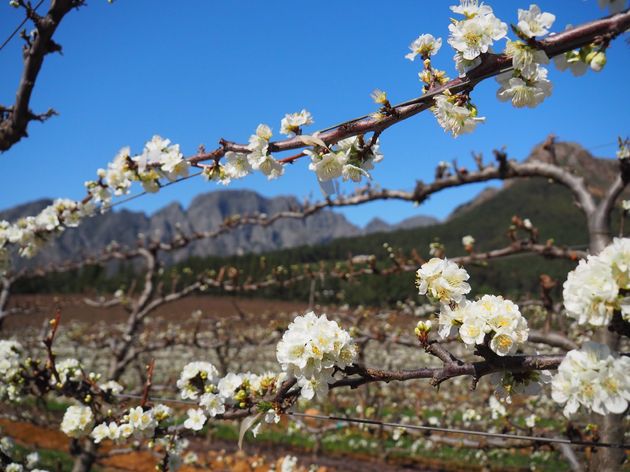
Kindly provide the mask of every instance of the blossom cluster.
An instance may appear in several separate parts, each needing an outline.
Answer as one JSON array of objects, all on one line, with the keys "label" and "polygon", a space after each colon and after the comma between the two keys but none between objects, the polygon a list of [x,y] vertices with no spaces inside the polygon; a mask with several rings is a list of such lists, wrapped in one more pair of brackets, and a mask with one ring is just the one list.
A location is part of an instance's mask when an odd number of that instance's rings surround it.
[{"label": "blossom cluster", "polygon": [[113,195],[119,196],[129,193],[132,182],[139,181],[147,192],[156,192],[160,187],[160,179],[165,178],[170,181],[188,175],[189,164],[184,158],[177,145],[171,144],[169,140],[156,136],[145,144],[142,154],[132,157],[129,146],[121,149],[106,169],[97,169],[98,180],[84,182],[89,197],[82,201],[75,201],[67,199],[57,199],[35,216],[24,217],[13,223],[4,220],[0,221],[0,260],[8,263],[8,244],[16,245],[22,257],[32,257],[55,234],[62,233],[65,229],[78,226],[82,219],[94,215],[98,204],[104,212],[109,206]]},{"label": "blossom cluster", "polygon": [[331,380],[335,367],[342,369],[352,364],[357,356],[357,349],[349,333],[344,330],[333,320],[328,320],[325,313],[318,317],[311,311],[302,316],[296,317],[288,327],[277,347],[276,352],[277,359],[286,373],[297,378],[298,385],[301,389],[301,396],[306,399],[311,399],[316,395],[321,399],[328,391],[328,384]]},{"label": "blossom cluster", "polygon": [[93,201],[98,203],[109,204],[113,195],[119,196],[129,193],[133,181],[140,181],[145,191],[153,193],[159,190],[161,179],[165,178],[171,181],[188,175],[189,165],[181,152],[178,144],[171,144],[170,140],[155,135],[145,145],[141,154],[132,157],[130,147],[125,147],[121,149],[106,169],[97,169],[98,180],[85,182],[85,186]]},{"label": "blossom cluster", "polygon": [[[56,363],[56,368],[59,379],[58,386],[61,387],[70,381],[75,382],[79,381],[82,377],[82,367],[79,361],[73,358],[66,358]],[[53,375],[50,380],[52,386],[58,383]]]},{"label": "blossom cluster", "polygon": [[0,340],[0,399],[7,398],[12,401],[18,401],[20,397],[20,388],[21,356],[24,349],[19,342],[11,340]]},{"label": "blossom cluster", "polygon": [[612,413],[617,414],[623,413],[627,409],[630,398],[630,380],[627,375],[630,370],[630,357],[616,357],[612,355],[609,348],[605,345],[592,342],[586,342],[581,349],[569,351],[558,368],[558,372],[552,380],[552,397],[555,402],[565,405],[563,410],[564,416],[569,417],[576,413],[580,406],[599,414],[604,415]]},{"label": "blossom cluster", "polygon": [[577,320],[579,324],[585,324],[597,327],[606,325],[610,322],[615,311],[620,311],[623,320],[630,321],[630,300],[622,293],[630,288],[630,238],[615,238],[612,243],[596,256],[591,255],[585,260],[581,260],[576,268],[569,274],[563,286],[564,307],[568,316]]},{"label": "blossom cluster", "polygon": [[456,332],[464,343],[471,348],[477,345],[485,344],[487,335],[490,339],[489,346],[496,354],[502,356],[513,354],[519,345],[525,342],[528,337],[527,321],[521,314],[517,305],[501,296],[485,295],[478,300],[471,302],[463,300],[453,308],[449,305],[442,305],[439,317],[440,337],[445,338]]},{"label": "blossom cluster", "polygon": [[52,204],[47,206],[35,216],[22,217],[13,223],[0,219],[0,256],[6,252],[9,244],[16,245],[19,249],[19,254],[24,257],[32,257],[49,239],[51,234],[62,232],[65,228],[78,226],[82,218],[93,215],[95,207],[89,202],[78,202],[67,199],[57,199]]},{"label": "blossom cluster", "polygon": [[176,385],[180,391],[181,399],[198,399],[200,395],[209,390],[216,381],[219,375],[218,370],[211,363],[196,361],[187,364],[182,371]]},{"label": "blossom cluster", "polygon": [[125,440],[132,437],[139,439],[153,437],[156,429],[160,424],[172,417],[172,408],[162,404],[158,404],[150,408],[144,408],[141,406],[132,407],[125,413],[119,421],[101,422],[93,428],[89,435],[97,444],[106,439],[114,441]]},{"label": "blossom cluster", "polygon": [[315,172],[322,188],[326,194],[334,193],[335,191],[331,181],[340,177],[345,181],[351,180],[358,183],[363,177],[372,178],[368,171],[374,169],[374,164],[379,162],[384,158],[380,151],[380,144],[378,139],[371,145],[366,145],[362,136],[354,136],[340,141],[329,148],[317,147],[313,150],[308,150],[304,152],[312,158],[308,168]]},{"label": "blossom cluster", "polygon": [[219,376],[218,371],[210,362],[191,362],[184,367],[177,383],[182,399],[196,399],[201,408],[192,408],[188,410],[188,416],[183,425],[187,428],[197,431],[202,429],[207,419],[225,413],[226,407],[243,408],[250,407],[276,389],[281,377],[273,373],[267,373],[260,375],[249,372],[245,373],[229,373],[222,377]]},{"label": "blossom cluster", "polygon": [[[511,101],[512,105],[518,108],[525,107],[533,108],[538,105],[547,97],[551,95],[552,89],[552,83],[547,79],[548,71],[540,64],[546,64],[550,61],[544,51],[522,41],[508,41],[506,47],[506,54],[513,59],[513,71],[507,72],[498,76],[497,80],[501,86],[497,93],[498,99],[502,101]],[[519,9],[517,30],[522,37],[529,39],[546,35],[556,18],[553,14],[541,11],[537,5],[531,4],[529,10]]]},{"label": "blossom cluster", "polygon": [[[522,40],[507,41],[505,54],[513,59],[513,70],[502,74],[497,77],[500,87],[496,94],[500,101],[509,101],[516,107],[535,107],[552,93],[552,83],[547,79],[548,71],[541,65],[549,63],[549,59],[543,50],[536,47],[531,41],[547,34],[555,19],[553,14],[541,11],[537,5],[532,4],[528,10],[518,9],[518,23],[515,30]],[[447,42],[457,51],[454,57],[455,66],[460,75],[464,75],[469,71],[481,64],[482,54],[492,52],[492,46],[495,41],[505,38],[507,34],[507,25],[495,16],[491,7],[475,0],[461,0],[460,5],[451,7],[452,12],[464,16],[462,20],[454,19],[449,27],[450,34]],[[455,137],[461,134],[472,132],[484,118],[478,116],[477,109],[470,101],[470,97],[466,94],[452,95],[447,92],[434,98],[433,112],[441,127]],[[417,54],[421,54],[427,61],[430,55],[435,54],[441,44],[441,39],[426,34],[419,37],[409,48],[413,51],[405,57],[413,60]],[[443,78],[442,72],[437,73],[430,68],[430,62],[425,62],[425,70],[419,75],[426,84],[429,77]]]},{"label": "blossom cluster", "polygon": [[437,96],[434,101],[433,113],[441,127],[446,131],[451,133],[454,137],[474,131],[477,125],[485,120],[485,118],[477,116],[477,108],[472,104],[467,96],[461,95],[455,95],[443,94]]},{"label": "blossom cluster", "polygon": [[465,269],[446,259],[433,258],[417,269],[417,284],[420,295],[426,295],[432,300],[440,303],[439,326],[439,335],[443,338],[456,334],[469,347],[488,343],[491,350],[498,355],[503,356],[514,353],[519,345],[525,342],[528,337],[527,321],[521,314],[517,305],[501,296],[486,295],[475,301],[469,301],[464,297],[472,289],[467,282],[469,275]]},{"label": "blossom cluster", "polygon": [[[284,174],[284,166],[270,154],[269,143],[273,134],[271,128],[265,124],[259,124],[255,133],[249,137],[248,153],[229,151],[225,153],[225,165],[214,164],[205,168],[203,175],[210,180],[215,180],[225,185],[229,184],[232,179],[240,179],[255,171],[261,171],[269,180],[276,179]],[[311,125],[314,121],[311,113],[304,109],[298,113],[286,114],[281,121],[280,132],[291,137],[301,134],[303,126]]]}]

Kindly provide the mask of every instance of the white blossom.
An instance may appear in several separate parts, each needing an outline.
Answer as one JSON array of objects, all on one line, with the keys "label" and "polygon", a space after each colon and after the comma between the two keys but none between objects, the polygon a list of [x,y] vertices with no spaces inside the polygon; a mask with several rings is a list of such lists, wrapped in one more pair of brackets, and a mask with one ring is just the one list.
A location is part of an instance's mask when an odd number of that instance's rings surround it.
[{"label": "white blossom", "polygon": [[108,425],[107,423],[102,423],[96,426],[89,435],[94,439],[94,442],[98,444],[104,439],[117,440],[120,436],[120,432],[119,427],[116,422],[111,421]]},{"label": "white blossom", "polygon": [[[56,369],[59,376],[59,382],[63,385],[70,381],[79,381],[82,377],[82,367],[80,363],[77,359],[69,358],[56,362]],[[51,379],[51,383],[57,383],[54,375]]]},{"label": "white blossom", "polygon": [[477,57],[471,60],[464,59],[463,54],[457,51],[453,58],[455,65],[455,67],[460,77],[463,77],[468,72],[478,66],[481,62],[481,57]]},{"label": "white blossom", "polygon": [[237,388],[241,386],[243,380],[241,376],[237,374],[230,372],[224,377],[219,380],[218,385],[218,389],[221,396],[225,398],[232,398]]},{"label": "white blossom", "polygon": [[298,113],[286,114],[284,118],[281,120],[281,124],[280,133],[290,136],[294,136],[298,133],[302,126],[310,125],[314,122],[311,113],[304,109]]},{"label": "white blossom", "polygon": [[530,428],[534,428],[538,419],[537,415],[533,413],[532,414],[528,416],[525,418],[525,422],[526,426]]},{"label": "white blossom", "polygon": [[485,118],[477,116],[476,108],[472,107],[459,105],[453,102],[454,98],[443,95],[438,95],[435,99],[435,105],[432,110],[440,126],[446,131],[451,133],[454,137],[471,132],[475,129],[478,123],[485,121]]},{"label": "white blossom", "polygon": [[404,56],[412,62],[418,54],[423,57],[428,57],[437,54],[442,44],[442,38],[435,38],[430,34],[422,34],[410,44],[409,48],[411,52]]},{"label": "white blossom", "polygon": [[248,160],[253,170],[260,170],[270,180],[277,178],[283,175],[284,171],[284,166],[269,154],[263,155],[264,154],[257,155],[251,152],[248,156]]},{"label": "white blossom", "polygon": [[311,157],[311,162],[309,165],[309,169],[315,172],[319,181],[324,182],[335,179],[342,176],[344,166],[349,158],[345,152],[326,152],[321,154],[307,150]]},{"label": "white blossom", "polygon": [[134,407],[136,408],[131,408],[127,414],[129,424],[135,429],[133,430],[143,431],[148,430],[149,432],[153,430],[157,424],[157,422],[153,414],[152,410],[145,410],[140,406]]},{"label": "white blossom", "polygon": [[462,238],[462,245],[465,247],[472,247],[475,243],[475,239],[474,237],[470,235],[467,235]]},{"label": "white blossom", "polygon": [[542,102],[545,98],[550,96],[552,91],[552,84],[547,78],[548,70],[541,66],[538,65],[530,70],[530,75],[526,76],[521,74],[514,75],[511,71],[498,75],[497,80],[501,86],[497,93],[497,98],[501,101],[510,101],[515,107],[519,108],[526,107],[533,108]]},{"label": "white blossom", "polygon": [[184,422],[184,427],[191,430],[198,431],[202,429],[204,425],[207,418],[201,409],[188,409],[187,414],[187,418]]},{"label": "white blossom", "polygon": [[225,400],[223,396],[217,394],[211,393],[207,393],[202,395],[199,401],[200,406],[204,407],[205,410],[210,417],[214,417],[225,412]]},{"label": "white blossom", "polygon": [[280,472],[295,472],[297,467],[298,460],[296,456],[287,455],[282,458],[281,469],[280,467]]},{"label": "white blossom", "polygon": [[226,161],[223,168],[227,176],[232,179],[237,179],[242,178],[252,172],[252,167],[247,154],[228,151],[225,155],[225,159]]},{"label": "white blossom", "polygon": [[545,36],[549,31],[549,29],[555,20],[555,15],[547,12],[542,12],[538,6],[534,4],[531,4],[528,10],[518,9],[518,23],[517,25],[521,33],[530,38],[537,36]]},{"label": "white blossom", "polygon": [[482,16],[492,14],[492,8],[482,2],[479,4],[478,0],[460,0],[460,6],[452,6],[448,8],[455,13],[460,14],[468,18],[472,18],[476,16]]},{"label": "white blossom", "polygon": [[156,421],[159,422],[167,419],[171,417],[173,412],[171,408],[163,404],[156,404],[152,409],[152,414]]},{"label": "white blossom", "polygon": [[26,455],[26,464],[27,468],[32,469],[36,466],[40,459],[39,453],[37,452],[32,452]]},{"label": "white blossom", "polygon": [[446,259],[433,258],[417,269],[417,283],[419,294],[428,296],[443,303],[458,302],[462,300],[465,294],[469,293],[471,288],[467,281],[469,276],[465,269],[461,268],[456,264]]},{"label": "white blossom", "polygon": [[218,378],[218,370],[211,363],[205,362],[191,362],[184,367],[177,382],[177,386],[179,390],[182,399],[198,399],[201,394],[206,393],[206,389],[214,383]]},{"label": "white blossom", "polygon": [[498,419],[507,416],[507,411],[504,405],[492,394],[489,398],[489,406],[491,410],[491,415],[492,419]]},{"label": "white blossom", "polygon": [[16,374],[20,365],[21,355],[23,351],[23,347],[19,342],[12,340],[0,340],[0,380],[7,382]]},{"label": "white blossom", "polygon": [[519,345],[525,342],[528,337],[527,321],[521,314],[518,306],[509,300],[506,300],[499,296],[485,295],[473,303],[463,299],[453,306],[447,305],[442,305],[439,316],[439,335],[443,339],[457,331],[461,339],[467,346],[471,347],[485,343],[486,335],[490,337],[489,348],[500,356],[513,354]]},{"label": "white blossom", "polygon": [[488,52],[494,41],[501,39],[507,35],[507,25],[494,16],[490,7],[482,4],[478,6],[477,2],[467,1],[463,1],[460,7],[450,7],[454,12],[464,14],[466,18],[463,20],[453,20],[453,23],[449,25],[450,36],[448,42],[454,49],[462,54],[463,59],[468,60],[473,60],[482,54]]},{"label": "white blossom", "polygon": [[77,438],[87,435],[93,424],[94,417],[92,411],[89,407],[72,405],[72,406],[68,407],[63,417],[61,425],[61,429],[68,437]]},{"label": "white blossom", "polygon": [[567,279],[563,285],[564,307],[568,316],[577,320],[579,324],[589,324],[593,326],[604,326],[610,322],[618,298],[619,288],[614,278],[611,264],[596,256],[589,256],[588,260],[581,260],[576,269],[569,273]]},{"label": "white blossom", "polygon": [[549,59],[544,50],[531,47],[521,41],[509,41],[508,39],[506,46],[505,53],[512,58],[514,68],[520,71],[522,76],[530,77],[536,73],[536,64],[549,64]]},{"label": "white blossom", "polygon": [[630,289],[630,239],[626,238],[614,238],[612,243],[601,252],[598,257],[605,263],[609,265],[612,271],[612,276],[619,289],[627,290]]},{"label": "white blossom", "polygon": [[107,391],[114,395],[118,395],[119,394],[123,391],[123,387],[117,382],[113,380],[111,380],[99,385],[99,388],[104,391]]}]

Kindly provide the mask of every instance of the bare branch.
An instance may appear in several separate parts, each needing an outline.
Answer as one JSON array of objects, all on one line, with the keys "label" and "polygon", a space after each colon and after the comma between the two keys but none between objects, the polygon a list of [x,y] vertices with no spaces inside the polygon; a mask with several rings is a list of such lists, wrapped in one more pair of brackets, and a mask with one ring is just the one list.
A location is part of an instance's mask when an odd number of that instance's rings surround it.
[{"label": "bare branch", "polygon": [[51,109],[42,114],[33,113],[29,107],[33,90],[46,55],[61,51],[61,46],[54,42],[52,38],[64,16],[74,8],[80,7],[84,2],[80,0],[52,0],[48,13],[44,16],[38,16],[29,4],[24,4],[27,8],[26,15],[35,23],[36,33],[33,38],[26,42],[23,52],[24,66],[16,94],[15,102],[11,107],[3,108],[3,113],[0,113],[0,153],[9,149],[22,138],[27,136],[27,128],[30,121],[38,121],[42,122],[55,115],[55,111]]}]

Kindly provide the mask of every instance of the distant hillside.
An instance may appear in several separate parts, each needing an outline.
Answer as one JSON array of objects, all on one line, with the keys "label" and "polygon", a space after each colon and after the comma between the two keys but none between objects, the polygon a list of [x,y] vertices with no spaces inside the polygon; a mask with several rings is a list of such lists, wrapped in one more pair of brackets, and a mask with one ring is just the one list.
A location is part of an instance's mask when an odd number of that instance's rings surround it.
[{"label": "distant hillside", "polygon": [[[324,245],[265,253],[267,265],[281,264],[286,267],[300,263],[311,263],[321,260],[335,261],[346,260],[350,254],[376,254],[382,261],[388,259],[382,243],[407,251],[414,249],[427,258],[429,245],[437,237],[445,246],[448,257],[464,254],[461,238],[469,234],[475,236],[477,251],[506,246],[509,242],[506,234],[513,215],[529,218],[540,230],[540,242],[552,238],[558,245],[582,247],[588,242],[584,217],[574,203],[570,190],[542,178],[531,178],[506,182],[502,188],[482,191],[473,201],[457,209],[445,222],[424,227],[338,239]],[[559,280],[558,295],[567,273],[575,264],[568,261],[550,261],[538,256],[520,255],[489,263],[488,267],[483,266],[469,267],[474,293],[492,292],[520,296],[527,292],[536,294],[538,290],[538,278],[541,273],[546,273]],[[364,277],[351,283],[327,280],[326,287],[342,290],[346,301],[350,303],[386,304],[410,297],[417,298],[413,273],[388,277]],[[617,174],[617,160],[595,158],[580,146],[573,143],[557,143],[556,158],[558,164],[567,166],[577,174],[586,176],[591,185],[590,191],[598,197]],[[197,270],[229,263],[243,268],[247,274],[260,275],[256,257],[249,256],[241,258],[220,259],[214,258],[187,261]],[[306,286],[301,290],[270,290],[270,296],[293,297],[305,296]],[[539,145],[532,152],[528,160],[550,160],[550,155]],[[613,218],[614,224],[619,221],[618,215]]]},{"label": "distant hillside", "polygon": [[[174,236],[178,226],[184,234],[214,229],[222,225],[226,217],[236,214],[246,215],[263,214],[273,215],[278,212],[299,209],[301,205],[296,198],[287,196],[266,198],[253,191],[239,190],[225,190],[201,194],[195,198],[187,209],[175,202],[148,216],[144,213],[124,210],[98,215],[77,228],[68,230],[45,248],[32,260],[14,259],[16,266],[27,263],[31,267],[80,258],[84,254],[96,254],[113,240],[124,246],[132,246],[141,232],[155,239],[168,240]],[[214,239],[201,240],[169,256],[168,262],[178,262],[194,256],[202,257],[212,255],[226,256],[236,254],[257,253],[302,245],[322,244],[338,238],[363,234],[364,230],[352,224],[341,214],[325,210],[319,212],[304,220],[287,219],[278,221],[266,228],[255,226],[245,226]],[[14,221],[20,217],[35,214],[51,203],[51,200],[39,200],[8,209],[0,212],[0,220]],[[418,216],[405,220],[397,225],[382,224],[377,231],[391,231],[404,227],[414,227],[436,223],[436,218]]]}]

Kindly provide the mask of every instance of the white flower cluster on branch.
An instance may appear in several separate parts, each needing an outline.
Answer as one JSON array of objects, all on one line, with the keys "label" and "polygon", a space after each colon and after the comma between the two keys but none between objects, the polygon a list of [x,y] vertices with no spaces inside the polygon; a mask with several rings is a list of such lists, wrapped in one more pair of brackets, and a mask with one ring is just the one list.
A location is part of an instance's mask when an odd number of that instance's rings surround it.
[{"label": "white flower cluster on branch", "polygon": [[569,273],[563,287],[564,304],[567,316],[576,319],[581,324],[596,327],[608,325],[611,321],[615,311],[620,311],[624,321],[630,321],[630,299],[622,294],[630,288],[630,238],[615,238],[612,244],[607,247],[597,256],[590,256],[585,260],[581,260],[576,269]]},{"label": "white flower cluster on branch", "polygon": [[433,258],[421,266],[417,273],[417,282],[419,293],[440,302],[439,327],[439,335],[443,339],[455,334],[469,347],[488,344],[489,348],[499,356],[505,356],[514,353],[519,345],[525,342],[528,337],[527,321],[521,314],[517,305],[501,296],[486,295],[475,301],[468,301],[464,296],[472,290],[467,281],[469,276],[465,269],[446,259]]},{"label": "white flower cluster on branch", "polygon": [[[501,86],[497,93],[498,100],[509,101],[517,108],[526,107],[532,108],[537,106],[547,97],[551,95],[552,83],[547,79],[548,71],[540,64],[547,64],[549,60],[545,52],[530,44],[520,41],[508,41],[506,48],[506,54],[512,57],[514,70],[497,76],[497,80]],[[518,24],[516,28],[517,33],[526,39],[531,39],[537,36],[542,36],[547,34],[555,19],[554,15],[546,12],[542,12],[537,5],[532,4],[528,10],[518,9]]]},{"label": "white flower cluster on branch", "polygon": [[345,181],[351,180],[359,183],[364,177],[371,179],[371,175],[368,171],[374,169],[374,164],[379,162],[384,158],[380,151],[380,145],[378,139],[371,145],[365,143],[362,136],[355,136],[339,141],[336,145],[329,147],[317,147],[313,150],[305,150],[305,153],[311,157],[310,170],[314,171],[321,186],[326,194],[335,193],[335,188],[331,181],[341,177]]},{"label": "white flower cluster on branch", "polygon": [[142,153],[132,157],[130,147],[123,147],[106,169],[97,170],[98,180],[85,182],[85,185],[94,202],[102,202],[106,207],[111,201],[112,195],[118,196],[128,194],[133,182],[137,181],[141,183],[145,191],[153,193],[159,190],[161,178],[171,181],[188,175],[189,165],[181,152],[178,144],[173,144],[168,140],[156,135],[149,141],[145,145]]},{"label": "white flower cluster on branch", "polygon": [[357,348],[348,332],[339,327],[335,321],[328,320],[325,313],[318,317],[311,311],[302,316],[298,316],[288,327],[277,347],[277,360],[288,375],[296,377],[301,390],[301,396],[306,399],[312,399],[316,394],[318,398],[322,398],[328,393],[328,384],[332,379],[335,368],[343,369],[353,363],[357,354]]},{"label": "white flower cluster on branch", "polygon": [[0,399],[8,399],[11,401],[18,401],[20,398],[20,390],[18,386],[20,382],[21,363],[21,356],[23,352],[23,347],[19,342],[11,340],[0,340]]},{"label": "white flower cluster on branch", "polygon": [[44,208],[39,214],[18,219],[14,224],[0,219],[0,254],[4,249],[6,245],[11,244],[18,246],[20,255],[24,257],[32,257],[47,241],[51,234],[58,233],[67,228],[79,226],[80,219],[94,215],[95,207],[91,202],[77,202],[67,199],[57,199],[50,205]]},{"label": "white flower cluster on branch", "polygon": [[630,357],[614,357],[607,345],[587,341],[580,350],[573,350],[568,353],[558,368],[558,372],[552,380],[552,399],[558,403],[565,404],[563,412],[565,416],[570,417],[577,412],[580,406],[602,415],[623,413],[627,409],[630,398]]},{"label": "white flower cluster on branch", "polygon": [[144,408],[140,406],[130,408],[121,418],[119,421],[113,419],[108,422],[103,422],[94,427],[90,434],[96,444],[101,443],[105,438],[114,441],[123,441],[133,437],[136,439],[145,439],[152,438],[155,433],[155,429],[172,416],[172,409],[162,404],[158,404],[150,408]]},{"label": "white flower cluster on branch", "polygon": [[202,429],[207,419],[224,414],[228,408],[241,409],[246,409],[255,405],[267,395],[273,392],[284,377],[273,373],[267,373],[260,375],[249,372],[245,373],[236,373],[230,372],[220,378],[217,369],[209,362],[191,362],[185,366],[177,383],[182,399],[196,399],[201,408],[192,408],[188,410],[188,417],[184,424],[186,428],[197,431]]}]

